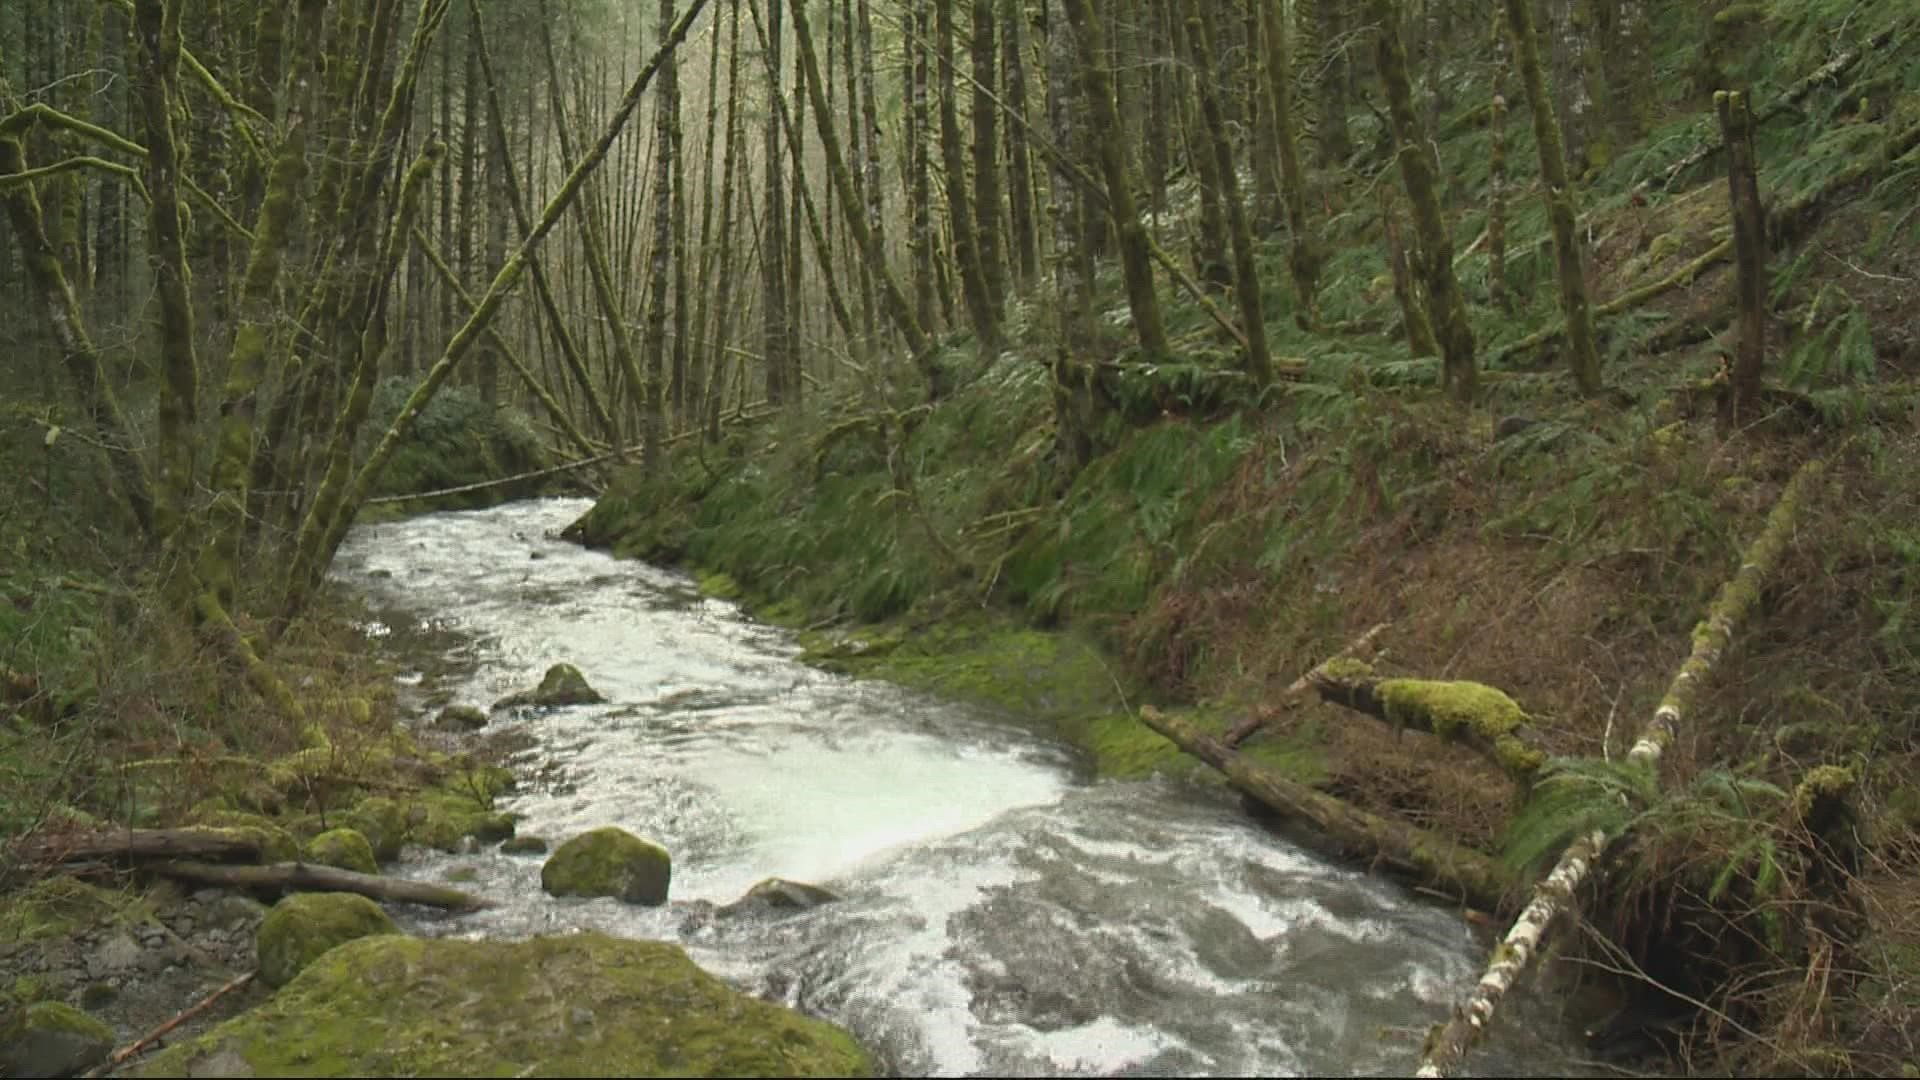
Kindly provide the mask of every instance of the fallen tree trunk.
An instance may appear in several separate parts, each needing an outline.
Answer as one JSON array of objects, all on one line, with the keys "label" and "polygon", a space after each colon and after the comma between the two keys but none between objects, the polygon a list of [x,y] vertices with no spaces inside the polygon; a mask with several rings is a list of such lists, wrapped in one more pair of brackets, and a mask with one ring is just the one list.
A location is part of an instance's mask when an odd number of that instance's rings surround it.
[{"label": "fallen tree trunk", "polygon": [[[1674,289],[1691,283],[1700,273],[1729,256],[1733,250],[1733,241],[1729,239],[1717,244],[1671,273],[1636,287],[1593,309],[1594,318],[1610,316],[1641,304]],[[1489,366],[1497,364],[1516,354],[1540,347],[1561,337],[1566,331],[1566,324],[1564,320],[1495,350],[1488,360]]]},{"label": "fallen tree trunk", "polygon": [[231,830],[186,828],[182,829],[138,829],[83,833],[65,833],[27,838],[15,843],[8,851],[11,856],[25,863],[50,864],[106,860],[143,861],[157,859],[258,860],[263,852],[259,840]]},{"label": "fallen tree trunk", "polygon": [[1377,678],[1366,664],[1350,661],[1323,665],[1308,678],[1322,699],[1403,727],[1431,734],[1444,741],[1461,743],[1490,759],[1515,779],[1525,784],[1548,758],[1536,744],[1529,716],[1504,691],[1476,682]]},{"label": "fallen tree trunk", "polygon": [[[1370,654],[1376,639],[1391,624],[1379,623],[1370,628],[1339,651],[1316,665],[1280,692],[1280,702],[1289,701],[1310,687],[1314,678],[1329,666],[1341,660]],[[1223,742],[1229,748],[1236,747],[1269,721],[1269,715],[1257,712],[1233,727],[1224,737]]]},{"label": "fallen tree trunk", "polygon": [[[1710,606],[1708,618],[1694,631],[1692,651],[1672,680],[1667,693],[1628,754],[1629,760],[1657,771],[1664,752],[1675,736],[1680,722],[1692,709],[1699,687],[1731,643],[1733,634],[1758,599],[1764,581],[1775,569],[1794,530],[1805,497],[1824,469],[1823,461],[1815,458],[1802,466],[1781,493],[1759,537],[1748,547],[1738,571],[1723,585]],[[1445,1025],[1436,1025],[1423,1048],[1418,1077],[1449,1076],[1482,1036],[1497,1007],[1537,950],[1555,919],[1572,905],[1573,897],[1614,838],[1595,830],[1568,847],[1499,945],[1478,985]]]},{"label": "fallen tree trunk", "polygon": [[1514,880],[1496,860],[1412,825],[1375,815],[1279,775],[1251,761],[1187,721],[1144,706],[1139,712],[1141,720],[1185,751],[1223,773],[1234,786],[1282,815],[1308,820],[1324,834],[1340,843],[1351,856],[1369,859],[1450,894],[1468,904],[1491,912],[1506,909]]},{"label": "fallen tree trunk", "polygon": [[463,912],[481,911],[496,906],[493,901],[451,888],[300,862],[288,862],[266,865],[223,865],[177,860],[157,863],[150,867],[154,872],[176,879],[233,888],[278,892],[323,891],[354,893],[374,899],[418,904]]}]

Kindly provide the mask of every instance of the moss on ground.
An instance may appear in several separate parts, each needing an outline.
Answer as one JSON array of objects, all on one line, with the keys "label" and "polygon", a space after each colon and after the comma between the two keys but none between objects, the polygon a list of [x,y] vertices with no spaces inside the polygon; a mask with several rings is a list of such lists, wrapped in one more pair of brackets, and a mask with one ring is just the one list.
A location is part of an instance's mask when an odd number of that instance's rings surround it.
[{"label": "moss on ground", "polygon": [[268,911],[257,932],[257,951],[261,978],[270,986],[283,987],[312,962],[338,946],[366,936],[399,934],[398,928],[380,906],[366,897],[344,893],[303,893],[283,898]]},{"label": "moss on ground", "polygon": [[586,933],[517,943],[426,940],[392,936],[349,943],[324,955],[265,1004],[199,1038],[167,1049],[139,1070],[142,1076],[186,1075],[197,1069],[242,1067],[260,1076],[866,1076],[873,1068],[867,1055],[843,1030],[735,991],[694,965],[677,946]]}]

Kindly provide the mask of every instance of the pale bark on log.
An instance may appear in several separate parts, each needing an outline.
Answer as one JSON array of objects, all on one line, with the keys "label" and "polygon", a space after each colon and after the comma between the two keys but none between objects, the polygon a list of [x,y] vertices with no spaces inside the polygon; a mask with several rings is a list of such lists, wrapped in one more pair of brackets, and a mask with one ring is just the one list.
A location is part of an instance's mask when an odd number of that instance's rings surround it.
[{"label": "pale bark on log", "polygon": [[139,829],[37,836],[16,842],[7,852],[14,859],[31,864],[85,862],[105,859],[138,861],[157,859],[225,859],[258,860],[262,850],[259,840],[225,829]]},{"label": "pale bark on log", "polygon": [[[1781,493],[1758,539],[1747,549],[1737,573],[1722,586],[1709,609],[1708,618],[1694,631],[1692,652],[1673,679],[1666,694],[1629,753],[1629,760],[1655,771],[1697,696],[1699,687],[1731,643],[1734,632],[1756,603],[1763,585],[1784,554],[1806,497],[1825,467],[1820,458],[1804,464]],[[1437,1025],[1425,1044],[1417,1077],[1449,1076],[1482,1035],[1498,1005],[1520,975],[1558,916],[1572,905],[1573,897],[1614,838],[1596,830],[1569,846],[1547,877],[1537,886],[1529,904],[1494,951],[1487,970],[1464,1005],[1457,1007],[1446,1025]]]},{"label": "pale bark on log", "polygon": [[150,868],[161,875],[182,880],[234,888],[282,892],[318,891],[355,893],[372,899],[419,904],[461,912],[481,911],[496,906],[493,901],[452,888],[299,862],[287,862],[265,865],[223,865],[181,860],[154,863]]},{"label": "pale bark on log", "polygon": [[1425,830],[1364,811],[1337,798],[1285,778],[1248,759],[1181,718],[1147,707],[1140,709],[1140,720],[1188,753],[1221,772],[1238,789],[1281,814],[1310,821],[1321,833],[1339,842],[1352,856],[1365,858],[1445,892],[1474,907],[1490,911],[1506,910],[1513,880],[1496,860]]}]

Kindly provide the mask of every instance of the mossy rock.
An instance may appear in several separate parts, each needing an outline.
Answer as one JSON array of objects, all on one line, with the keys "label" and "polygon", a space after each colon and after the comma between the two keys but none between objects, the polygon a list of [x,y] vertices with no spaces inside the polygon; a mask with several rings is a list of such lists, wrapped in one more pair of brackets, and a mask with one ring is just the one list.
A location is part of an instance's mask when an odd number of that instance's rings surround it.
[{"label": "mossy rock", "polygon": [[342,827],[327,831],[309,841],[306,851],[306,860],[322,865],[367,874],[378,874],[378,864],[371,846],[366,837],[355,829]]},{"label": "mossy rock", "polygon": [[8,1012],[0,1020],[0,1077],[53,1077],[78,1075],[105,1061],[114,1048],[114,1033],[111,1027],[80,1010],[60,1002],[42,1001]]},{"label": "mossy rock", "polygon": [[867,1076],[872,1062],[852,1038],[837,1027],[741,993],[698,968],[678,946],[585,933],[513,943],[382,937],[353,942],[326,954],[264,1005],[153,1058],[138,1076],[190,1076],[225,1067],[227,1075],[298,1076]]},{"label": "mossy rock", "polygon": [[102,889],[73,877],[53,876],[38,880],[20,892],[0,898],[0,942],[22,942],[64,936],[79,928],[115,918],[129,905],[126,895]]},{"label": "mossy rock", "polygon": [[351,810],[341,818],[342,823],[360,833],[369,843],[377,862],[388,862],[398,858],[407,837],[408,823],[406,813],[396,801],[383,796],[373,796],[362,800]]},{"label": "mossy rock", "polygon": [[527,855],[546,854],[550,849],[549,842],[542,837],[534,836],[513,836],[504,841],[499,849],[502,854],[515,855]]},{"label": "mossy rock", "polygon": [[436,730],[463,732],[477,731],[487,726],[489,719],[488,713],[476,706],[465,704],[451,704],[441,709],[432,724]]},{"label": "mossy rock", "polygon": [[578,668],[571,664],[561,663],[550,666],[537,689],[511,694],[495,702],[493,706],[495,710],[519,707],[548,708],[575,705],[604,703],[607,699],[590,686]]},{"label": "mossy rock", "polygon": [[275,904],[261,924],[256,937],[259,970],[262,980],[274,988],[286,985],[304,968],[333,948],[363,937],[400,933],[383,909],[366,897],[344,893],[308,893],[288,897]]},{"label": "mossy rock", "polygon": [[542,887],[553,896],[615,897],[627,902],[651,906],[663,905],[667,898],[671,873],[671,860],[666,850],[616,827],[603,827],[567,840],[547,860],[542,869]]},{"label": "mossy rock", "polygon": [[824,887],[777,877],[770,877],[755,884],[740,899],[717,910],[717,915],[730,916],[754,912],[790,912],[807,910],[838,901],[842,897]]}]

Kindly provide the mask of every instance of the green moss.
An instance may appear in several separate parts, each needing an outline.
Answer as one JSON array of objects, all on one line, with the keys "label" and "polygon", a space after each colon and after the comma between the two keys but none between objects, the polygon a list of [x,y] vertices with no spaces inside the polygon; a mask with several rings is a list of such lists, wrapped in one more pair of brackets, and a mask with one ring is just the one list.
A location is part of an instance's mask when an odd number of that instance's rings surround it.
[{"label": "green moss", "polygon": [[60,1002],[40,1001],[12,1013],[0,1012],[0,1075],[37,1076],[75,1076],[107,1058],[113,1047],[113,1028],[77,1009]]},{"label": "green moss", "polygon": [[1060,731],[1089,754],[1097,776],[1119,779],[1139,778],[1158,774],[1185,777],[1196,775],[1201,766],[1198,761],[1182,752],[1176,745],[1129,714],[1109,713],[1068,720],[1061,725]]},{"label": "green moss", "polygon": [[292,833],[275,821],[262,815],[233,810],[207,810],[197,814],[195,819],[198,824],[244,836],[260,843],[263,861],[271,862],[294,861],[301,857],[301,846]]},{"label": "green moss", "polygon": [[549,843],[543,838],[536,836],[514,836],[503,842],[499,849],[501,853],[513,855],[532,854],[546,854],[549,849]]},{"label": "green moss", "polygon": [[1477,682],[1394,679],[1380,681],[1377,688],[1391,722],[1430,730],[1441,739],[1469,738],[1490,749],[1500,766],[1515,776],[1527,776],[1545,763],[1544,753],[1528,746],[1514,734],[1530,722],[1524,711],[1504,692]]},{"label": "green moss", "polygon": [[368,839],[356,830],[349,828],[336,828],[316,836],[307,845],[306,860],[323,865],[368,874],[378,874],[378,865]]},{"label": "green moss", "polygon": [[587,933],[513,943],[383,937],[349,943],[318,960],[267,1003],[191,1042],[172,1047],[146,1064],[140,1076],[183,1076],[220,1058],[263,1076],[869,1076],[872,1062],[850,1036],[836,1027],[737,992],[695,966],[677,946]]},{"label": "green moss", "polygon": [[729,575],[723,572],[715,572],[698,575],[698,588],[705,595],[724,600],[738,600],[743,594],[739,584]]},{"label": "green moss", "polygon": [[41,879],[19,892],[0,900],[0,942],[33,941],[67,935],[82,927],[104,922],[124,920],[139,910],[138,902],[126,894],[102,889],[74,878],[55,876]]},{"label": "green moss", "polygon": [[548,859],[542,869],[542,887],[554,896],[615,897],[634,904],[658,905],[666,902],[671,876],[671,859],[666,850],[615,827],[602,827],[567,840]]},{"label": "green moss", "polygon": [[400,933],[378,904],[364,897],[345,893],[303,893],[283,899],[268,911],[259,928],[256,941],[260,976],[271,987],[285,986],[306,966],[338,945],[364,937]]},{"label": "green moss", "polygon": [[340,818],[342,822],[361,834],[368,842],[377,861],[388,862],[398,858],[407,837],[407,816],[399,804],[386,796],[372,796],[362,800],[351,810]]}]

